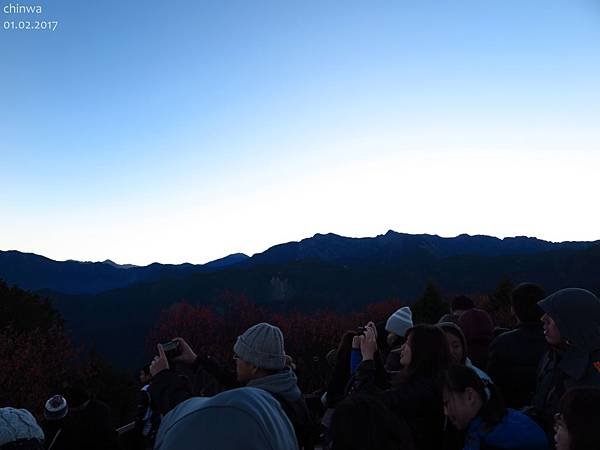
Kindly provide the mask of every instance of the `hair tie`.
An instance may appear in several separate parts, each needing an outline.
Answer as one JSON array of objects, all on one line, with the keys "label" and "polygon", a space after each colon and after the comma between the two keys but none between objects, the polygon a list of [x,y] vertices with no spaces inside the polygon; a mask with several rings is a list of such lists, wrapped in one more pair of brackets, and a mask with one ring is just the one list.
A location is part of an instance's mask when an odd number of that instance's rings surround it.
[{"label": "hair tie", "polygon": [[490,389],[486,386],[484,389],[485,395],[486,393],[487,400],[490,400],[491,396],[491,393]]},{"label": "hair tie", "polygon": [[486,399],[489,400],[490,400],[491,396],[491,392],[489,388],[489,385],[494,383],[486,379],[481,379],[484,385],[484,391],[486,395]]}]

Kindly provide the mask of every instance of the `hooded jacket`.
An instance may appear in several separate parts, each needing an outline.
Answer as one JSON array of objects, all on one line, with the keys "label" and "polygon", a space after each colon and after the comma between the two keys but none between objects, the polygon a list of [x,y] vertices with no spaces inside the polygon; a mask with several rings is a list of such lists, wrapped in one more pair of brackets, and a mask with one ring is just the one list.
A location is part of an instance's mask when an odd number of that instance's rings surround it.
[{"label": "hooded jacket", "polygon": [[310,414],[302,393],[298,387],[297,382],[297,377],[290,368],[286,368],[274,374],[249,381],[247,386],[262,389],[270,393],[279,402],[285,413],[290,420],[294,428],[300,447],[306,450],[314,448],[312,423]]},{"label": "hooded jacket", "polygon": [[164,417],[158,432],[155,445],[155,450],[274,450],[297,450],[298,446],[292,425],[275,399],[262,389],[250,388],[240,388],[227,391],[210,398],[195,397],[184,401]]},{"label": "hooded jacket", "polygon": [[[293,371],[287,367],[271,375],[250,381],[247,386],[261,389],[269,393],[273,398],[279,402],[282,408],[294,427],[300,447],[309,450],[313,449],[313,428],[311,418],[303,396],[297,385],[297,378]],[[194,395],[193,391],[187,379],[171,370],[166,370],[156,374],[150,387],[153,408],[164,415],[181,403]],[[218,376],[221,384],[231,387],[234,383],[235,377],[212,360],[210,370]]]},{"label": "hooded jacket", "polygon": [[560,332],[562,339],[566,343],[563,347],[550,349],[541,361],[538,375],[536,393],[534,397],[534,405],[541,409],[548,418],[558,411],[559,400],[567,389],[577,386],[591,386],[600,387],[600,300],[592,293],[583,289],[569,288],[558,291],[538,303],[545,313],[553,319]]},{"label": "hooded jacket", "polygon": [[0,408],[0,449],[10,449],[39,450],[43,449],[44,435],[42,430],[31,413],[24,409],[19,409],[8,407]]}]

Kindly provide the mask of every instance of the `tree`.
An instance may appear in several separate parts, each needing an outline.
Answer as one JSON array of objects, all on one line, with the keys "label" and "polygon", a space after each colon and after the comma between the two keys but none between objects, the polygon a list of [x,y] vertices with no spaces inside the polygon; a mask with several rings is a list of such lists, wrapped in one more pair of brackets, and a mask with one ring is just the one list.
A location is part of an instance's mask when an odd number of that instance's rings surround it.
[{"label": "tree", "polygon": [[516,325],[516,319],[511,311],[511,293],[515,286],[509,278],[504,278],[496,287],[494,291],[488,295],[489,299],[486,309],[492,317],[496,325],[503,327],[511,328]]},{"label": "tree", "polygon": [[422,295],[415,303],[412,308],[413,316],[413,320],[415,324],[420,323],[428,323],[432,324],[437,323],[440,318],[449,311],[448,303],[444,301],[440,292],[433,282],[429,280]]},{"label": "tree", "polygon": [[15,286],[10,287],[0,279],[0,387],[0,407],[9,406],[25,408],[40,417],[45,401],[53,394],[57,392],[68,370],[68,362],[76,353],[64,330],[62,319],[48,301]]}]

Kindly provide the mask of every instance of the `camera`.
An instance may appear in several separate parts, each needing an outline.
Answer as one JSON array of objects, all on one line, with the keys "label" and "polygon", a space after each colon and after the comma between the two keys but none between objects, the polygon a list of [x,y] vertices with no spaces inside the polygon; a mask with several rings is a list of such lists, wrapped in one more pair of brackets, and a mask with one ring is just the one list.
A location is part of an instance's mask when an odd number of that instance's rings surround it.
[{"label": "camera", "polygon": [[364,335],[366,328],[367,327],[362,326],[358,326],[356,330],[357,335],[362,336],[360,335]]},{"label": "camera", "polygon": [[174,340],[161,344],[165,354],[168,360],[172,360],[172,359],[180,354],[179,342]]}]

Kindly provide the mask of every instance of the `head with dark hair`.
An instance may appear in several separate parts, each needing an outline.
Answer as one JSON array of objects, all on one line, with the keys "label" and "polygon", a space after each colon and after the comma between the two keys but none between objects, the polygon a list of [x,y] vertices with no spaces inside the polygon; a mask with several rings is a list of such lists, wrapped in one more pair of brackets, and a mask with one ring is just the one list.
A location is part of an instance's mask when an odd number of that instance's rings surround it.
[{"label": "head with dark hair", "polygon": [[456,313],[458,311],[465,311],[471,309],[475,307],[473,300],[469,297],[464,295],[460,295],[453,298],[451,302],[451,308],[452,312]]},{"label": "head with dark hair", "polygon": [[450,322],[443,322],[436,325],[441,328],[445,335],[448,343],[451,359],[453,364],[465,364],[467,357],[467,346],[466,339],[460,327],[454,323]]},{"label": "head with dark hair", "polygon": [[480,417],[488,430],[501,421],[507,412],[506,406],[494,384],[484,382],[473,369],[460,365],[454,365],[447,370],[444,377],[443,388],[444,411],[449,420],[460,430],[466,429],[474,418]]},{"label": "head with dark hair", "polygon": [[347,398],[337,406],[332,419],[331,429],[332,437],[332,450],[410,450],[414,448],[409,428],[404,421],[394,414],[379,400],[371,396],[359,395],[354,395]]},{"label": "head with dark hair", "polygon": [[406,342],[402,345],[400,362],[404,368],[402,375],[403,381],[408,381],[416,377],[436,377],[446,370],[450,364],[451,359],[448,344],[445,335],[439,327],[432,325],[420,324],[409,329],[406,334]]},{"label": "head with dark hair", "polygon": [[349,370],[349,366],[350,356],[352,349],[352,342],[354,337],[357,336],[357,332],[353,331],[346,331],[340,340],[336,353],[336,366],[343,366]]},{"label": "head with dark hair", "polygon": [[76,410],[83,407],[91,398],[90,394],[87,389],[84,382],[78,378],[67,383],[66,384],[63,391],[63,395],[72,411]]},{"label": "head with dark hair", "polygon": [[354,331],[347,331],[341,338],[337,349],[335,352],[335,362],[332,373],[327,386],[327,403],[329,407],[333,406],[344,397],[346,386],[351,375],[350,370],[350,360],[352,348],[352,340],[358,334]]},{"label": "head with dark hair", "polygon": [[555,423],[555,440],[557,450],[575,450],[600,449],[600,407],[600,388],[581,387],[569,390],[562,398],[560,402],[560,414],[557,415]]},{"label": "head with dark hair", "polygon": [[149,383],[152,377],[151,378],[150,368],[150,364],[148,364],[140,368],[138,375],[139,381],[144,385]]},{"label": "head with dark hair", "polygon": [[546,293],[542,287],[533,283],[521,283],[512,290],[511,295],[511,305],[514,313],[521,323],[534,323],[539,324],[543,311],[537,303],[546,297]]}]

